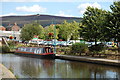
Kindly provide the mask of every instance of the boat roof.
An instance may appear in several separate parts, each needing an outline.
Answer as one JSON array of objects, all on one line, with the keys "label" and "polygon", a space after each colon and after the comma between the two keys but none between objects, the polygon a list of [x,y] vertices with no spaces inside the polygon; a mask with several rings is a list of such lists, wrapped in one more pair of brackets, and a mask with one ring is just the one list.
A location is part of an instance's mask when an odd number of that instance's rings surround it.
[{"label": "boat roof", "polygon": [[52,47],[17,47],[20,48],[54,48]]}]

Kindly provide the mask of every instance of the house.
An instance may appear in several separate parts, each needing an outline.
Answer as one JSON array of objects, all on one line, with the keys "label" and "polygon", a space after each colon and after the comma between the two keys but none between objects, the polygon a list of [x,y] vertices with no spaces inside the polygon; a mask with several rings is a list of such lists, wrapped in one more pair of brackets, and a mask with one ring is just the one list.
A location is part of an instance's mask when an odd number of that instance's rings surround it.
[{"label": "house", "polygon": [[11,31],[11,27],[14,25],[8,24],[10,25],[6,26],[6,31]]},{"label": "house", "polygon": [[20,29],[20,27],[16,24],[18,23],[14,23],[14,25],[10,25],[10,23],[6,28],[7,31],[19,31]]},{"label": "house", "polygon": [[4,26],[0,26],[0,31],[6,31],[6,28]]},{"label": "house", "polygon": [[[8,36],[13,36],[15,40],[20,40],[20,27],[16,24],[18,23],[14,23],[14,25],[8,24],[10,25],[6,26],[6,30],[7,31],[0,31],[0,36],[4,37],[8,39],[10,37]],[[4,30],[5,30],[5,28],[3,29],[3,27],[0,27],[1,30]]]},{"label": "house", "polygon": [[16,22],[13,27],[12,26],[11,31],[19,31],[20,29],[20,28],[17,24]]}]

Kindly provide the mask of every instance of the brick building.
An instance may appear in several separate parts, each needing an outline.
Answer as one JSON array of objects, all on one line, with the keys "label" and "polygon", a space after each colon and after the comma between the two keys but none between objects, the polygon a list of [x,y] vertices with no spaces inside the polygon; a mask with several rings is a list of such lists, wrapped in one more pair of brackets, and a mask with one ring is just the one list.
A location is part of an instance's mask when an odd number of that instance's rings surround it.
[{"label": "brick building", "polygon": [[6,28],[2,26],[0,26],[0,31],[6,31]]},{"label": "brick building", "polygon": [[14,23],[14,25],[9,25],[11,24],[8,25],[6,30],[9,31],[19,31],[20,29],[20,27],[16,24],[18,23]]},{"label": "brick building", "polygon": [[16,22],[13,27],[12,26],[11,31],[19,31],[20,29],[20,28],[17,24]]}]

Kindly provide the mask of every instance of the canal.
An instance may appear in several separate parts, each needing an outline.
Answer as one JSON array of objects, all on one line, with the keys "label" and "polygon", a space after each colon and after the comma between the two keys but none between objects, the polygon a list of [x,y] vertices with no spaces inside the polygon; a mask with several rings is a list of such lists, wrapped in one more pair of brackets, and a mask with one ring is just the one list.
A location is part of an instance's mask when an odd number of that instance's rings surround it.
[{"label": "canal", "polygon": [[1,57],[2,55],[2,64],[4,64],[7,68],[13,72],[13,74],[19,78],[119,78],[120,80],[120,68],[111,66],[107,66],[95,64],[79,62],[63,60],[57,59],[53,60],[43,59],[32,58],[20,56],[12,54],[0,54]]}]

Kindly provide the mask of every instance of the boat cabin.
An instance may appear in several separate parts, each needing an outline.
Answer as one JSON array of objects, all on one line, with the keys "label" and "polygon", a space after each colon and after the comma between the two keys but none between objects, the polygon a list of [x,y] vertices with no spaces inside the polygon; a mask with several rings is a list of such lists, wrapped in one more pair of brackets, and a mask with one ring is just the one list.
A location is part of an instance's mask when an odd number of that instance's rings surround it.
[{"label": "boat cabin", "polygon": [[53,49],[50,47],[41,47],[43,48],[37,47],[20,47],[16,50],[18,51],[25,52],[34,52],[32,53],[36,54],[49,53],[53,53]]}]

